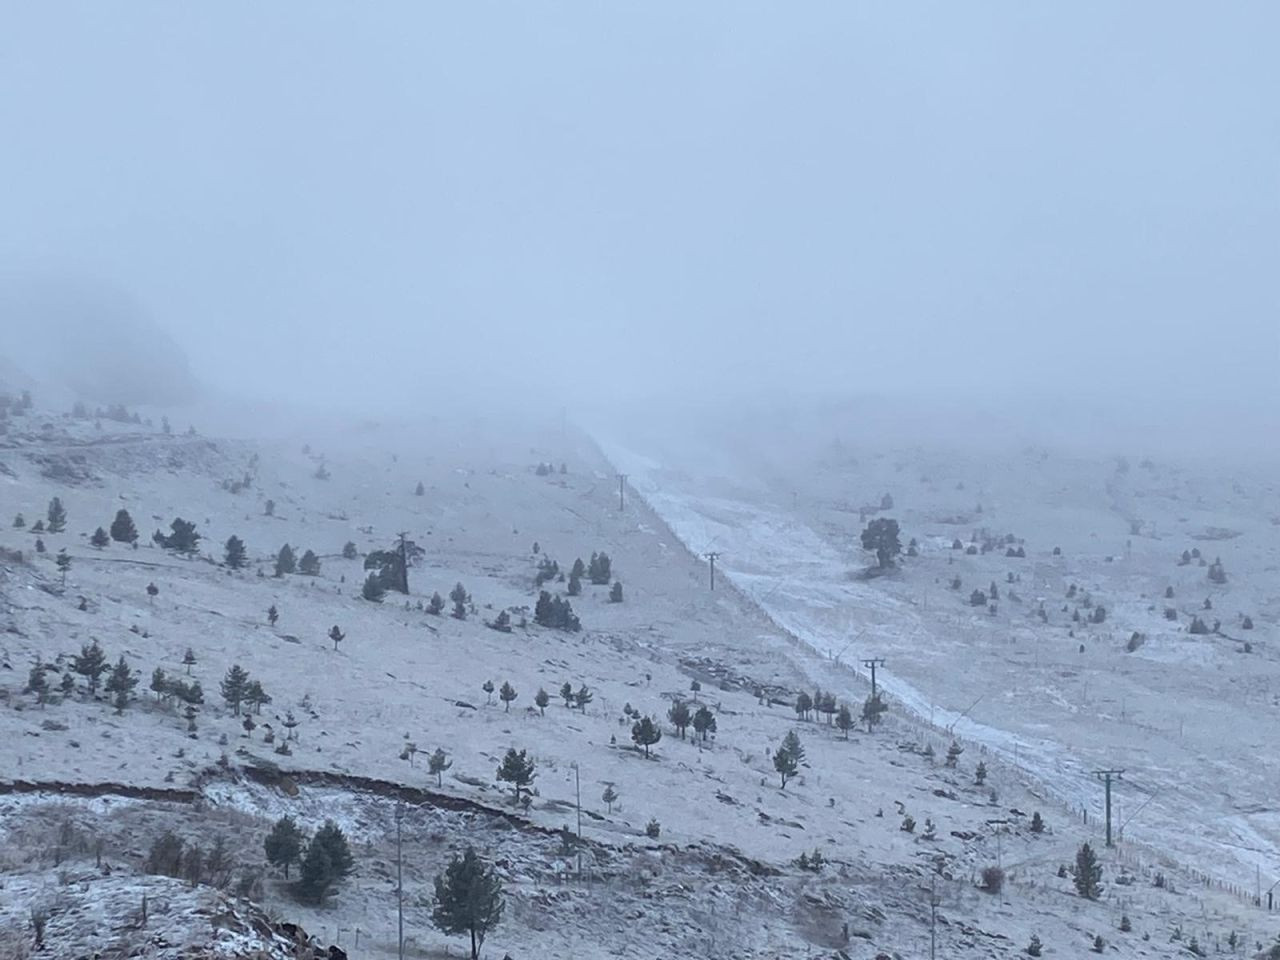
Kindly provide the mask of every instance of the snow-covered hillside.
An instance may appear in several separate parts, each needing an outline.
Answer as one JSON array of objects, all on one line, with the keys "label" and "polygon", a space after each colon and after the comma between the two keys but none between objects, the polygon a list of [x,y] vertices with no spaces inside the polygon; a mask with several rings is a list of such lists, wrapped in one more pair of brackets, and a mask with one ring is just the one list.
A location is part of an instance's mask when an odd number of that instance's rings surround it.
[{"label": "snow-covered hillside", "polygon": [[[844,583],[840,548],[811,523],[733,495],[689,509],[687,487],[668,500],[640,461],[631,462],[632,484],[647,496],[619,509],[616,476],[590,440],[537,423],[457,419],[414,425],[344,425],[288,443],[163,435],[159,430],[71,419],[36,406],[0,437],[0,508],[26,525],[0,529],[0,770],[0,835],[10,891],[25,902],[57,876],[53,854],[98,873],[93,843],[61,851],[61,824],[98,839],[115,875],[140,876],[150,843],[167,828],[193,841],[227,838],[247,895],[324,939],[373,957],[395,956],[394,811],[405,802],[406,935],[422,957],[461,945],[430,926],[432,877],[468,842],[498,866],[510,899],[505,919],[486,944],[486,955],[606,957],[927,956],[931,894],[937,898],[939,956],[1016,956],[1036,933],[1050,952],[1076,956],[1101,935],[1133,956],[1166,956],[1175,929],[1213,944],[1237,930],[1251,945],[1274,937],[1272,920],[1224,891],[1203,887],[1149,850],[1126,845],[1104,856],[1104,899],[1082,900],[1057,868],[1098,835],[1060,802],[1070,777],[1051,778],[1023,755],[982,754],[975,726],[955,767],[943,763],[952,738],[918,720],[928,701],[909,702],[908,685],[955,709],[898,664],[908,659],[910,630],[936,648],[938,631],[912,604],[908,589]],[[298,904],[263,858],[262,841],[273,820],[287,812],[311,829],[334,817],[352,837],[358,870],[323,908]],[[819,687],[859,710],[868,688],[848,666],[863,647],[827,657],[855,621],[898,637],[889,671],[894,708],[873,734],[795,715],[795,695]],[[573,634],[533,624],[538,563],[550,556],[564,569],[605,551],[625,599],[609,602],[610,584],[545,585],[571,602],[584,628]],[[93,640],[142,675],[134,700],[119,712],[75,677],[70,695],[57,693],[71,656]],[[362,600],[363,554],[390,547],[402,530],[425,552],[410,572],[410,595]],[[218,697],[219,682],[234,663],[260,681],[271,700],[246,723]],[[181,713],[146,689],[155,668],[204,686],[193,739]],[[521,808],[494,774],[506,749],[527,749],[538,765],[531,804]],[[203,538],[198,555],[185,559],[150,542],[178,516],[194,521]],[[681,738],[666,717],[676,699],[715,713],[714,735]],[[807,755],[799,776],[781,789],[771,756],[789,731],[798,731]],[[684,547],[704,548],[713,540],[740,591],[708,591],[705,566]],[[319,554],[319,575],[274,576],[273,557],[284,543]],[[89,542],[124,507],[142,533],[139,547]],[[471,597],[464,620],[422,609],[460,582]],[[649,759],[631,743],[633,718],[649,715],[664,730]],[[32,532],[54,495],[69,514],[65,533]],[[246,541],[250,563],[239,572],[222,565],[222,545],[232,534]],[[44,705],[26,687],[37,658],[55,691]],[[977,889],[980,871],[1001,864],[1009,879],[999,895]],[[583,876],[559,831],[576,828],[581,795]],[[563,684],[592,692],[585,709],[570,709],[558,695]],[[438,783],[425,764],[437,747],[453,761]],[[851,588],[866,600],[858,622],[844,608]],[[1025,749],[1062,740],[1014,731]],[[482,686],[514,686],[510,709]],[[72,559],[65,586],[53,559],[62,549]],[[796,865],[818,849],[826,863],[819,872]],[[505,610],[513,620],[510,634],[486,626]],[[11,934],[22,927],[21,908],[3,915]],[[1070,742],[1062,763],[1089,762]],[[539,687],[551,694],[545,711],[533,704]],[[1033,833],[1031,815],[1039,812],[1050,829]],[[940,545],[924,552],[945,565]]]}]

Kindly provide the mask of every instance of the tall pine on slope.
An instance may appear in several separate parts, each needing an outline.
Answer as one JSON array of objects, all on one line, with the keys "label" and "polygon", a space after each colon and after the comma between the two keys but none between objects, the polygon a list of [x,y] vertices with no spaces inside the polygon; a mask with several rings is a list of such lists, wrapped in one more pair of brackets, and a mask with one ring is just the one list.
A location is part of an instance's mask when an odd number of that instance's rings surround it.
[{"label": "tall pine on slope", "polygon": [[440,930],[449,934],[469,934],[471,942],[471,959],[476,960],[487,934],[500,922],[503,910],[502,885],[493,868],[484,864],[468,845],[461,858],[453,857],[443,873],[435,878],[435,904],[432,914],[432,922]]}]

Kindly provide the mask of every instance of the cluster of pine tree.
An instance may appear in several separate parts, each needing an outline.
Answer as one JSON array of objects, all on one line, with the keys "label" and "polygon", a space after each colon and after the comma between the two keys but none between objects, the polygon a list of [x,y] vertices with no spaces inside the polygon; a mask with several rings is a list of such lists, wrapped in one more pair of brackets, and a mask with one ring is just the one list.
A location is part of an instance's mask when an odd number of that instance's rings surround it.
[{"label": "cluster of pine tree", "polygon": [[152,540],[161,547],[188,556],[192,555],[198,552],[199,543],[202,538],[196,528],[196,523],[179,518],[174,519],[170,525],[171,533],[167,535],[158,530],[154,532]]},{"label": "cluster of pine tree", "polygon": [[535,605],[534,620],[540,625],[569,632],[578,632],[581,628],[580,621],[573,611],[569,601],[553,595],[544,590],[540,594],[539,598]]}]

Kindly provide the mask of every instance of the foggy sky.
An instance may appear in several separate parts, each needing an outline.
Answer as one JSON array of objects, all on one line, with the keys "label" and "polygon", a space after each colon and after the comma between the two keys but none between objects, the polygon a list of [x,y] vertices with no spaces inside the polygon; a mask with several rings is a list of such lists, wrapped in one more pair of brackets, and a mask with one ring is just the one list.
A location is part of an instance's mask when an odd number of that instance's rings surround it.
[{"label": "foggy sky", "polygon": [[203,380],[238,395],[313,398],[344,391],[414,400],[483,383],[499,393],[546,400],[867,390],[1057,393],[1143,397],[1168,389],[1273,404],[1280,353],[1280,7],[1273,3],[545,4],[139,3],[5,3],[0,21],[0,283],[35,276],[113,287],[174,336]]}]

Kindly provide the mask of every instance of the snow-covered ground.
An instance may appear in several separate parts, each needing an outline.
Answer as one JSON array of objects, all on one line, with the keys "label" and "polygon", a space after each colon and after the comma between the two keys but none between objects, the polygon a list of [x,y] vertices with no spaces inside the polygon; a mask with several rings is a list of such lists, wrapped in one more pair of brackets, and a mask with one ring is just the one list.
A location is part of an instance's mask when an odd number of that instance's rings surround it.
[{"label": "snow-covered ground", "polygon": [[[634,438],[597,432],[605,454],[693,553],[718,552],[717,570],[779,625],[816,651],[863,672],[861,658],[885,657],[877,678],[900,707],[1001,757],[1047,794],[1098,822],[1104,794],[1093,770],[1125,768],[1113,800],[1124,838],[1167,853],[1193,869],[1250,892],[1280,880],[1280,772],[1268,759],[1280,705],[1274,637],[1280,604],[1275,588],[1280,550],[1280,496],[1275,469],[1228,464],[1131,463],[1035,450],[980,452],[839,440],[808,449],[764,427],[738,433],[645,432]],[[895,506],[877,515],[900,519],[903,544],[916,537],[920,556],[905,559],[893,576],[864,579],[855,574],[873,559],[859,547],[860,506],[877,507],[886,492]],[[1013,533],[1027,557],[1006,558],[1006,546],[975,556],[951,548],[956,537],[967,547],[980,530],[998,537]],[[1227,584],[1210,583],[1201,564],[1177,565],[1182,551],[1200,548],[1210,562],[1219,554],[1229,572]],[[972,589],[1005,591],[995,614],[968,604]],[[1188,634],[1192,616],[1221,621],[1221,634]],[[858,436],[850,421],[832,420],[827,437]],[[1089,623],[1085,595],[1108,612],[1102,624]],[[1143,644],[1130,653],[1125,646],[1135,631]]]},{"label": "snow-covered ground", "polygon": [[[436,791],[425,757],[442,746],[454,761],[437,792],[473,807],[418,803],[407,895],[412,899],[411,937],[429,952],[450,942],[427,924],[431,876],[466,841],[502,867],[513,905],[487,949],[494,955],[771,957],[806,949],[920,957],[927,944],[930,878],[942,900],[939,936],[950,957],[1015,956],[1033,932],[1068,952],[1133,915],[1132,955],[1158,956],[1176,925],[1220,941],[1233,928],[1269,940],[1273,921],[1216,890],[1200,888],[1144,850],[1128,847],[1106,857],[1107,895],[1099,904],[1079,900],[1057,870],[1095,830],[1081,826],[1047,789],[1070,779],[1042,774],[1023,756],[986,755],[987,783],[975,784],[976,739],[953,770],[941,762],[951,737],[901,711],[910,684],[942,709],[961,709],[911,675],[911,633],[942,659],[941,635],[903,587],[858,586],[861,613],[849,613],[840,547],[812,517],[789,517],[760,481],[749,498],[725,484],[689,515],[703,526],[691,532],[635,462],[632,483],[652,500],[618,509],[616,478],[592,443],[533,421],[441,420],[421,426],[341,425],[285,443],[181,437],[74,422],[45,412],[0,441],[0,508],[26,516],[27,529],[0,528],[0,545],[24,556],[0,560],[0,767],[8,781],[47,783],[39,793],[0,797],[0,833],[12,871],[46,869],[41,841],[67,804],[78,803],[77,822],[107,839],[109,857],[133,870],[160,829],[235,836],[245,870],[263,871],[261,840],[274,817],[289,811],[313,829],[324,815],[338,817],[354,837],[361,869],[323,911],[297,905],[268,871],[265,906],[313,930],[374,930],[368,956],[391,956],[391,804],[359,787],[307,786],[306,775],[353,776]],[[788,705],[798,691],[822,686],[858,706],[867,687],[850,669],[865,640],[831,659],[837,639],[872,625],[886,641],[895,709],[874,736],[798,719]],[[84,692],[41,707],[24,688],[34,658],[50,664],[55,688],[71,654],[93,638],[142,674],[136,700],[121,714]],[[572,601],[585,629],[574,635],[519,623],[535,602],[534,571],[544,555],[564,568],[600,549],[609,552],[626,600],[609,604],[606,587],[587,585]],[[427,551],[411,574],[411,596],[373,604],[359,598],[362,562],[340,556],[348,539],[363,553],[388,546],[401,529]],[[177,712],[146,690],[154,667],[185,677],[188,646],[206,698],[193,740]],[[273,696],[249,730],[220,702],[218,680],[238,662]],[[695,678],[719,728],[706,744],[678,737],[665,716],[675,698],[693,699]],[[494,771],[507,748],[527,749],[539,765],[531,809],[520,811]],[[193,802],[56,798],[57,784],[194,791]],[[551,831],[574,826],[579,781],[590,883],[563,883],[566,862]],[[176,515],[195,520],[206,539],[197,559],[176,558],[148,541]],[[808,756],[800,777],[780,790],[770,755],[790,729],[799,731]],[[144,538],[137,551],[116,543],[97,551],[87,537],[126,506]],[[319,577],[272,577],[271,558],[283,542],[321,554]],[[462,581],[474,602],[466,621],[428,615],[416,606]],[[32,524],[55,493],[68,508],[68,532],[43,535],[49,552],[32,557]],[[682,544],[719,550],[742,593],[706,590],[706,569]],[[632,745],[625,705],[662,723],[665,735],[648,761]],[[253,786],[235,771],[268,760],[303,783],[296,792]],[[975,722],[1016,734],[1020,751],[1063,742],[1043,729],[1034,737],[971,710]],[[220,565],[222,542],[233,533],[247,541],[251,564],[237,573]],[[1000,897],[975,890],[976,873],[999,861],[1012,878]],[[566,708],[557,693],[565,681],[595,694],[585,712]],[[507,680],[520,694],[508,713],[481,685]],[[289,711],[301,722],[290,755],[275,754]],[[819,875],[796,867],[794,859],[819,848],[831,865]],[[51,557],[63,547],[73,560],[64,591]],[[484,626],[505,608],[518,625],[509,635]],[[540,685],[552,695],[544,716],[531,702]],[[1031,834],[1031,812],[1042,811],[1051,831]],[[249,472],[253,482],[237,493],[223,485]],[[335,623],[346,635],[336,652],[326,634]],[[611,811],[600,797],[607,784],[621,796]],[[662,823],[657,841],[643,832],[651,818]],[[1162,870],[1174,889],[1151,886]],[[951,598],[938,586],[929,607]]]}]

